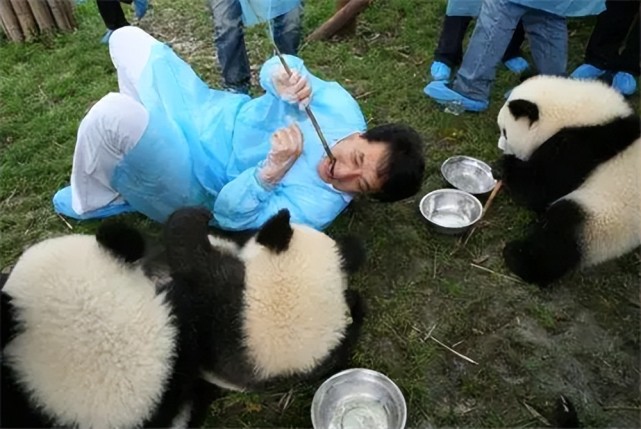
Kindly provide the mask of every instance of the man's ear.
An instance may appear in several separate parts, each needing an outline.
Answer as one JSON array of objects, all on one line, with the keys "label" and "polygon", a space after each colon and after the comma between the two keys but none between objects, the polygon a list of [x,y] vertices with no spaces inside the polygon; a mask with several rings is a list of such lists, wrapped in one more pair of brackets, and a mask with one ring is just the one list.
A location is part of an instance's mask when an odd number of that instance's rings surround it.
[{"label": "man's ear", "polygon": [[522,117],[526,117],[530,121],[530,126],[535,122],[539,120],[539,110],[537,105],[527,100],[520,99],[516,99],[509,102],[508,107],[515,120],[517,120]]},{"label": "man's ear", "polygon": [[257,235],[256,240],[259,243],[274,252],[278,253],[287,250],[291,239],[293,235],[293,230],[290,223],[290,212],[286,209],[281,209],[277,214],[273,216],[262,226]]}]

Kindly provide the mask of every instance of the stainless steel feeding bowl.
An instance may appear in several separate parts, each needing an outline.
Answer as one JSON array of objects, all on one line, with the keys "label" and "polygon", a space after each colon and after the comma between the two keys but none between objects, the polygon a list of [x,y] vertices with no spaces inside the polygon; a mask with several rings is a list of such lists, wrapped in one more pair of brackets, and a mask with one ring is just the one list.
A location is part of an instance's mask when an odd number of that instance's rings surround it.
[{"label": "stainless steel feeding bowl", "polygon": [[446,181],[457,189],[473,194],[484,194],[492,190],[495,186],[497,181],[494,178],[490,166],[482,161],[468,156],[454,156],[444,161],[441,167],[441,172]]},{"label": "stainless steel feeding bowl", "polygon": [[438,231],[447,234],[460,234],[476,223],[481,217],[483,209],[480,200],[470,193],[455,189],[441,189],[429,193],[421,199],[419,208],[424,218]]},{"label": "stainless steel feeding bowl", "polygon": [[385,375],[369,369],[350,369],[336,374],[325,381],[315,393],[311,408],[311,418],[314,429],[404,429],[406,421],[406,404],[400,389]]}]

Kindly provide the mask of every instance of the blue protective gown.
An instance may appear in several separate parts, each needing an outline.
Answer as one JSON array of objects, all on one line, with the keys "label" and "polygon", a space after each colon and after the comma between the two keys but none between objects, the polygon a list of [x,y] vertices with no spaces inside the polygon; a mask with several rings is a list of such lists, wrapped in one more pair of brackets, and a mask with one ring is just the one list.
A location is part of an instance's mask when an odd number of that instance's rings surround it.
[{"label": "blue protective gown", "polygon": [[[532,8],[544,11],[561,16],[570,17],[576,17],[592,15],[596,15],[605,10],[605,0],[509,0],[513,3]],[[474,17],[478,16],[481,6],[483,0],[449,0],[447,5],[446,14],[449,16],[470,16]]]},{"label": "blue protective gown", "polygon": [[[168,46],[158,43],[154,48],[137,88],[141,101],[149,112],[149,124],[139,143],[128,153],[115,169],[112,185],[134,209],[161,223],[177,208],[190,205],[203,205],[213,212],[212,224],[227,230],[241,230],[259,227],[281,208],[290,209],[292,222],[305,224],[320,230],[328,226],[349,203],[352,196],[335,189],[321,180],[316,169],[325,153],[319,138],[305,112],[279,98],[272,83],[271,75],[280,64],[278,57],[273,57],[264,64],[260,72],[260,83],[267,93],[257,98],[209,88]],[[311,107],[330,146],[352,133],[366,131],[366,122],[355,99],[336,82],[327,82],[310,75],[300,58],[285,55],[289,67],[308,77],[312,90]],[[281,181],[273,187],[266,187],[257,180],[257,165],[265,159],[270,148],[271,135],[277,130],[290,124],[292,120],[297,121],[304,137],[303,153]]]}]

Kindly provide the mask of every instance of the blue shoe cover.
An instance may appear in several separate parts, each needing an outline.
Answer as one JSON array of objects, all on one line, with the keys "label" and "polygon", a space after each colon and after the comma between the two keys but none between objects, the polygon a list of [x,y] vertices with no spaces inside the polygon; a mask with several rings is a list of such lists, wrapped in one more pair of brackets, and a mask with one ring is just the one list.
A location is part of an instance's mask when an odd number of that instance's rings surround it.
[{"label": "blue shoe cover", "polygon": [[605,70],[600,69],[592,65],[588,64],[582,64],[573,71],[570,76],[571,78],[580,79],[595,79],[605,74]]},{"label": "blue shoe cover", "polygon": [[637,86],[637,82],[634,76],[629,73],[625,72],[617,72],[614,76],[612,83],[612,87],[624,95],[630,95],[636,92]]},{"label": "blue shoe cover", "polygon": [[105,34],[103,36],[100,42],[103,44],[104,44],[108,45],[110,37],[113,32],[113,30],[107,30]]},{"label": "blue shoe cover", "polygon": [[146,14],[148,7],[148,0],[134,0],[133,5],[134,3],[134,10],[135,16],[139,19],[141,19]]},{"label": "blue shoe cover", "polygon": [[431,64],[430,73],[433,80],[438,81],[445,80],[449,80],[451,73],[451,68],[445,64],[441,62],[436,61]]},{"label": "blue shoe cover", "polygon": [[504,65],[512,72],[518,74],[522,73],[529,68],[529,64],[525,58],[521,57],[514,57],[504,62]]},{"label": "blue shoe cover", "polygon": [[80,215],[73,210],[71,202],[71,186],[66,187],[61,189],[54,195],[53,200],[54,211],[57,213],[73,219],[81,220],[94,219],[100,219],[124,213],[135,212],[135,210],[127,203],[113,203],[98,209]]},{"label": "blue shoe cover", "polygon": [[424,89],[424,93],[438,103],[447,105],[453,103],[461,104],[465,111],[479,112],[486,110],[489,104],[488,101],[481,101],[468,98],[460,94],[448,87],[444,81],[435,81],[428,84]]}]

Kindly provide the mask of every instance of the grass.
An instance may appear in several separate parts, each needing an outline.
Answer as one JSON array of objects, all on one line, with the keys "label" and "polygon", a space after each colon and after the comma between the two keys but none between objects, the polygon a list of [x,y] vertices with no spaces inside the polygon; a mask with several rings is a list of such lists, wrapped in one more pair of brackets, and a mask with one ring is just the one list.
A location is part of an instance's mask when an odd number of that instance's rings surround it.
[{"label": "grass", "polygon": [[[466,247],[454,252],[458,239],[437,234],[428,228],[416,210],[420,196],[390,206],[359,200],[327,230],[331,236],[349,232],[363,236],[370,254],[365,269],[353,278],[353,285],[365,294],[371,312],[351,365],[376,369],[389,375],[402,389],[408,403],[408,427],[423,428],[440,426],[515,427],[542,425],[526,408],[526,403],[547,417],[558,394],[565,394],[574,401],[586,426],[626,427],[638,425],[639,389],[639,262],[637,253],[569,277],[545,291],[511,280],[499,254],[505,242],[521,235],[532,216],[515,206],[503,192]],[[106,47],[98,43],[105,30],[92,1],[77,7],[79,27],[75,33],[44,37],[29,44],[15,44],[0,40],[0,267],[8,270],[24,247],[48,236],[72,232],[52,210],[51,196],[69,180],[76,129],[88,106],[118,87]],[[426,136],[428,169],[422,193],[444,186],[439,171],[440,163],[450,155],[465,154],[491,161],[498,156],[496,118],[505,91],[518,83],[518,78],[500,67],[490,109],[486,113],[455,116],[443,112],[422,94],[446,1],[378,0],[361,16],[357,36],[346,40],[306,44],[300,52],[310,70],[322,78],[339,81],[357,97],[371,124],[404,120]],[[211,86],[218,86],[218,71],[214,56],[211,18],[203,0],[156,0],[154,8],[140,25],[158,38],[171,44]],[[275,387],[264,393],[230,394],[214,403],[208,424],[212,427],[310,427],[309,407],[316,385],[305,384]],[[570,22],[570,68],[579,64],[591,27],[591,20]],[[333,0],[308,0],[303,28],[307,34],[331,16]],[[247,35],[251,61],[257,68],[269,55],[269,48],[261,28],[252,28]],[[480,364],[466,362],[424,336],[433,324],[435,337]],[[122,217],[156,235],[160,226],[134,214]],[[94,232],[98,222],[70,222],[74,232]],[[613,410],[607,407],[633,408]]]}]

